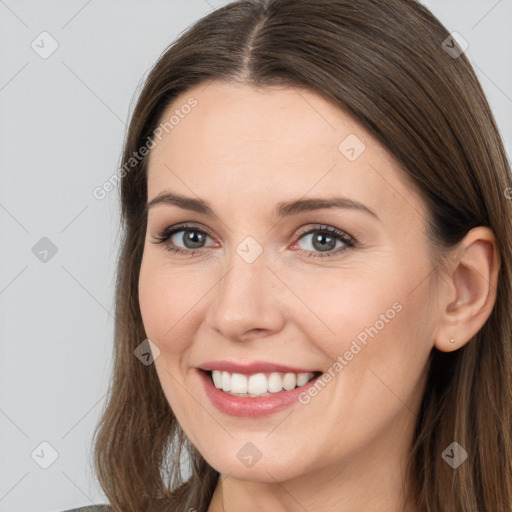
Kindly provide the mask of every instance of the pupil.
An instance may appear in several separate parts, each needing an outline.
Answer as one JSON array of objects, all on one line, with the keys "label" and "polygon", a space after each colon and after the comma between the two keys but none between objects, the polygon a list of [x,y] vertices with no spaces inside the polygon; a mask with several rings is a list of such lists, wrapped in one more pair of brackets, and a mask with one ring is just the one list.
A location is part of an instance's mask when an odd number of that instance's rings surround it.
[{"label": "pupil", "polygon": [[[316,250],[325,251],[335,248],[335,243],[336,241],[334,237],[327,235],[323,234],[319,234],[313,237],[313,244]],[[329,240],[329,242],[325,242],[325,239]],[[318,242],[318,246],[315,244]]]},{"label": "pupil", "polygon": [[[187,231],[184,236],[184,240],[185,244],[188,248],[194,248],[201,247],[201,244],[205,242],[202,240],[203,236],[204,235],[193,231]],[[191,242],[192,246],[189,246],[187,242]]]}]

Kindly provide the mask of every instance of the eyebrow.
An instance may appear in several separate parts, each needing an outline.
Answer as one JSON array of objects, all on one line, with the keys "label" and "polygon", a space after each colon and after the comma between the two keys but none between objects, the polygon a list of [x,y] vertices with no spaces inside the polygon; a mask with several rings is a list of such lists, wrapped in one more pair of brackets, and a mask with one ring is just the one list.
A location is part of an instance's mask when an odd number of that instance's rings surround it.
[{"label": "eyebrow", "polygon": [[[273,212],[273,217],[282,218],[305,212],[329,208],[348,209],[360,211],[380,220],[377,214],[361,202],[339,195],[322,198],[318,198],[300,199],[278,203]],[[159,194],[147,203],[146,207],[147,211],[155,206],[163,204],[168,205],[173,205],[181,208],[211,216],[216,216],[208,202],[200,199],[169,192],[165,192]]]}]

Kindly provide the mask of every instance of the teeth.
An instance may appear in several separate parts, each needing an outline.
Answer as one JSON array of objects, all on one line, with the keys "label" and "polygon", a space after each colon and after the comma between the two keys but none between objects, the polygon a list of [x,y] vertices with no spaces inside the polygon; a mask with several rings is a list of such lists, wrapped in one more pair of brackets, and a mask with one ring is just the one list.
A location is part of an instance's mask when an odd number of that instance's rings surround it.
[{"label": "teeth", "polygon": [[222,387],[222,376],[221,372],[217,371],[213,371],[215,372],[212,372],[212,377],[214,384],[216,388],[221,389]]},{"label": "teeth", "polygon": [[247,392],[252,395],[261,395],[267,392],[268,386],[267,379],[264,374],[260,373],[258,374],[252,375],[249,377],[248,386]]},{"label": "teeth", "polygon": [[247,389],[248,381],[246,375],[234,373],[231,377],[231,387],[230,391],[233,393],[238,393],[243,394],[247,393]]},{"label": "teeth", "polygon": [[246,375],[237,373],[231,373],[224,371],[213,370],[211,373],[213,382],[215,387],[233,395],[254,397],[267,395],[271,393],[281,392],[283,389],[289,391],[299,386],[303,386],[314,377],[314,373],[310,372],[304,373],[289,373],[273,372],[269,374],[259,373],[250,375]]},{"label": "teeth", "polygon": [[296,375],[292,373],[286,373],[283,379],[283,385],[284,389],[288,390],[288,391],[293,389],[296,387],[297,379]]},{"label": "teeth", "polygon": [[271,373],[268,379],[267,387],[269,392],[273,393],[277,392],[282,391],[283,387],[282,382],[282,377],[279,373],[275,372]]},{"label": "teeth", "polygon": [[308,374],[302,373],[301,373],[297,375],[297,386],[301,386],[307,383],[309,379],[308,378]]},{"label": "teeth", "polygon": [[230,391],[231,389],[231,377],[229,373],[227,372],[222,372],[221,381],[221,388],[226,391]]}]

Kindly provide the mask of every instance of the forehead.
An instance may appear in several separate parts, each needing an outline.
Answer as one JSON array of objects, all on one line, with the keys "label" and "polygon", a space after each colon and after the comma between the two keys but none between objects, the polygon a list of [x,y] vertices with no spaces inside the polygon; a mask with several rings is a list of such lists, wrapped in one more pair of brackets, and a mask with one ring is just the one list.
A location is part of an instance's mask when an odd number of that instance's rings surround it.
[{"label": "forehead", "polygon": [[276,87],[255,88],[247,85],[213,82],[188,90],[176,97],[161,115],[162,136],[151,151],[148,166],[148,198],[153,197],[164,190],[169,189],[190,195],[190,191],[201,197],[239,199],[243,201],[250,198],[253,205],[258,197],[263,208],[274,198],[284,200],[304,196],[337,193],[346,195],[369,205],[375,210],[390,209],[401,216],[408,209],[422,210],[421,199],[396,161],[378,142],[351,117],[315,93],[303,89]]}]

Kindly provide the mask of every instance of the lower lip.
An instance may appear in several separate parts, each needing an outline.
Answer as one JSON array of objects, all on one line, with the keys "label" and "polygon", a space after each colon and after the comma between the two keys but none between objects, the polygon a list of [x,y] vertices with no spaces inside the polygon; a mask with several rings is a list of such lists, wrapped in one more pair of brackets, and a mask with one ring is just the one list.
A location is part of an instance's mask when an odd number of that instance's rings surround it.
[{"label": "lower lip", "polygon": [[242,397],[230,395],[215,387],[208,373],[202,370],[198,370],[199,375],[203,383],[207,396],[215,407],[221,412],[232,416],[247,417],[260,417],[276,413],[298,402],[298,397],[317,381],[320,375],[310,381],[306,384],[289,391],[283,391],[260,397]]}]

